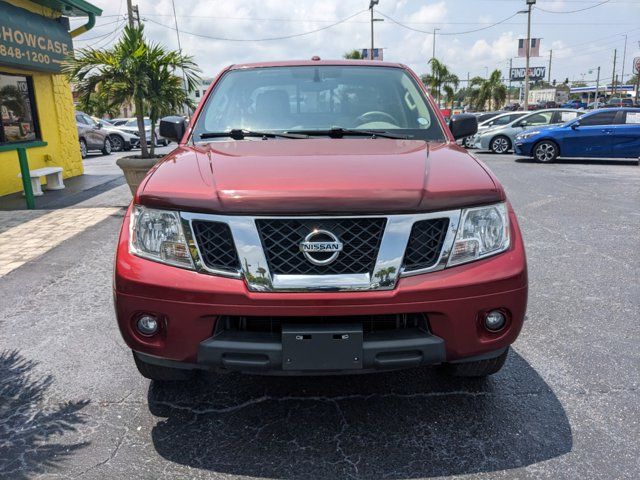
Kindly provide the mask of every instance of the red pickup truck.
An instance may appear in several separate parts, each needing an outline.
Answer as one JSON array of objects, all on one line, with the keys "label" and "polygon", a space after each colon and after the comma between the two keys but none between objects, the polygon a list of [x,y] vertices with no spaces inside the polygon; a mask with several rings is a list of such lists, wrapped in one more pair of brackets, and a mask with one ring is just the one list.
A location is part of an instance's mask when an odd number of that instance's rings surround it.
[{"label": "red pickup truck", "polygon": [[124,218],[115,261],[114,296],[119,327],[142,375],[158,381],[188,380],[198,371],[232,370],[280,375],[341,374],[435,365],[459,376],[485,376],[499,371],[522,327],[527,301],[527,272],[524,248],[516,217],[499,182],[488,168],[454,142],[476,133],[476,116],[460,114],[446,123],[417,76],[404,65],[372,61],[320,61],[321,60],[235,65],[224,70],[211,86],[188,125],[180,116],[161,120],[161,135],[180,144],[151,170],[139,188]]}]

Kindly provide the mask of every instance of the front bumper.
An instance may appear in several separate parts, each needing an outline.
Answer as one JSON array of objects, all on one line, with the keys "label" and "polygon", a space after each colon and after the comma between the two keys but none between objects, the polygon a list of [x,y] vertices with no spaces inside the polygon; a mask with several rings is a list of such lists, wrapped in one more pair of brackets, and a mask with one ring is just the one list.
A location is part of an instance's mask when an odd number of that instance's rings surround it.
[{"label": "front bumper", "polygon": [[486,135],[476,135],[475,139],[474,140],[474,148],[484,150],[488,150],[489,148],[490,141],[491,137]]},{"label": "front bumper", "polygon": [[[282,340],[279,334],[256,336],[252,332],[216,331],[218,321],[225,316],[294,317],[314,325],[330,324],[330,317],[420,313],[427,318],[429,331],[404,330],[365,334],[363,340],[362,371],[448,362],[499,352],[515,341],[522,327],[527,301],[527,275],[525,253],[515,215],[510,211],[512,245],[509,250],[493,257],[431,273],[401,278],[394,290],[357,292],[269,293],[249,291],[244,280],[204,274],[165,265],[131,255],[128,250],[129,214],[125,218],[119,242],[114,275],[114,298],[120,331],[129,347],[150,363],[183,365],[188,368],[223,368],[276,373],[283,373]],[[480,321],[482,313],[495,308],[506,310],[508,319],[507,327],[496,334],[483,329]],[[162,332],[154,337],[142,337],[135,328],[135,322],[142,313],[151,313],[161,320]]]},{"label": "front bumper", "polygon": [[533,143],[520,140],[516,140],[514,144],[514,153],[517,155],[529,157],[532,156],[532,151]]}]

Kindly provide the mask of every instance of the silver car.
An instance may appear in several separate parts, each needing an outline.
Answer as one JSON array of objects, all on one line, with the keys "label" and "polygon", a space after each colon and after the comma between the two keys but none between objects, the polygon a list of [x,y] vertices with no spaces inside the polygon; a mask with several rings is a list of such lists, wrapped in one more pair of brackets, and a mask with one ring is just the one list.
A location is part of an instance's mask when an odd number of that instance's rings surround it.
[{"label": "silver car", "polygon": [[526,129],[563,123],[572,120],[586,112],[574,109],[546,109],[530,112],[511,112],[524,114],[504,125],[492,126],[483,131],[479,131],[474,138],[474,147],[483,150],[489,150],[495,153],[503,154],[508,152],[513,148],[515,137],[520,133]]},{"label": "silver car", "polygon": [[[136,136],[138,141],[133,146],[139,146],[139,132],[137,123],[137,119],[134,117],[127,119],[123,124],[119,121],[123,119],[117,119],[115,124],[117,128]],[[145,116],[144,121],[145,135],[147,144],[150,144],[152,140],[151,129],[151,120]],[[169,142],[166,138],[159,136],[159,127],[157,124],[156,126],[153,137],[155,144],[165,146],[169,144]]]}]

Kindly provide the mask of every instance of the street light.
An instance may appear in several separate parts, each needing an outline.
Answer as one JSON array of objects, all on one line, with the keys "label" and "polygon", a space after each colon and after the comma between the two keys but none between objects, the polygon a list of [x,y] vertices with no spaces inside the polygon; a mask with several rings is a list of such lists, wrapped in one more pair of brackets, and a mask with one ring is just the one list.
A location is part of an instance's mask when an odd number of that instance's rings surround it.
[{"label": "street light", "polygon": [[530,50],[531,36],[531,15],[532,7],[536,2],[536,0],[526,0],[527,10],[527,35],[525,49],[526,56],[525,73],[525,86],[524,109],[526,111],[528,111],[529,82],[530,81],[529,74]]},{"label": "street light", "polygon": [[436,36],[436,31],[440,30],[440,28],[434,28],[433,31],[433,37],[432,56],[432,60],[435,59],[435,54]]}]

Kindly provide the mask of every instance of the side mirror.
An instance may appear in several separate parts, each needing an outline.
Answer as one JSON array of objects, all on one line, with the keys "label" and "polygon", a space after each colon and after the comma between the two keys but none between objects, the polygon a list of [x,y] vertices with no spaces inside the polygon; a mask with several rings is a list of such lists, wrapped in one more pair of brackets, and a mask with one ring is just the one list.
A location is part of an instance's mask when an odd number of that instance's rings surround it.
[{"label": "side mirror", "polygon": [[161,119],[159,128],[160,136],[168,139],[177,143],[179,143],[187,130],[187,123],[183,116],[168,116]]},{"label": "side mirror", "polygon": [[518,127],[526,127],[528,124],[529,123],[525,120],[522,121],[517,124]]},{"label": "side mirror", "polygon": [[571,128],[574,130],[578,128],[580,126],[580,122],[578,121],[577,121],[572,124],[571,123]]},{"label": "side mirror", "polygon": [[452,116],[449,125],[450,130],[455,139],[463,138],[475,135],[477,133],[478,127],[477,116],[470,114],[458,114]]},{"label": "side mirror", "polygon": [[101,122],[96,122],[95,127],[97,129],[101,129],[103,127],[103,123]]}]

